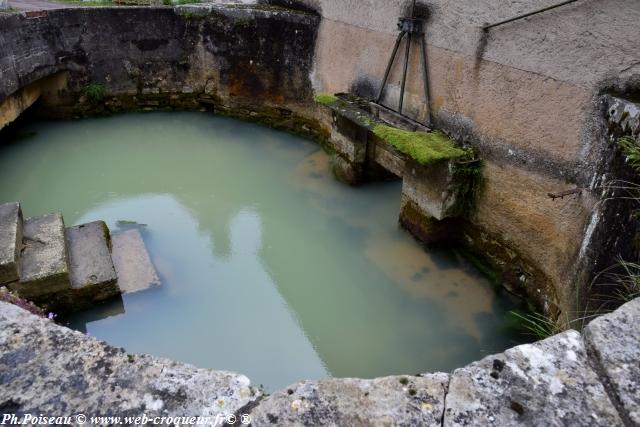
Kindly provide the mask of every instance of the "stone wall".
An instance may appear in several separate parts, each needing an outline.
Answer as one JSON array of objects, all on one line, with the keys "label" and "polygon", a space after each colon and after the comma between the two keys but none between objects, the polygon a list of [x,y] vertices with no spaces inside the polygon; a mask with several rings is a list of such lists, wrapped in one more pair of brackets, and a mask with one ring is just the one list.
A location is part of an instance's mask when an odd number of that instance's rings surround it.
[{"label": "stone wall", "polygon": [[[613,92],[628,96],[638,90],[640,47],[635,40],[640,27],[640,3],[634,0],[582,1],[490,30],[486,37],[479,27],[556,3],[552,0],[474,1],[419,0],[428,10],[427,34],[430,90],[435,125],[477,148],[485,162],[485,185],[464,241],[478,254],[493,253],[490,261],[510,281],[527,288],[529,295],[546,294],[544,306],[549,312],[565,311],[570,317],[577,303],[576,294],[585,294],[583,287],[597,270],[611,266],[581,257],[593,256],[592,245],[616,255],[620,253],[614,245],[604,247],[589,239],[588,227],[603,219],[593,214],[602,189],[600,179],[607,170],[613,148],[605,133],[603,94]],[[303,2],[320,10],[323,17],[317,44],[314,78],[315,91],[329,93],[350,91],[369,98],[377,94],[396,35],[396,18],[406,13],[410,2],[403,0],[310,0]],[[409,74],[407,112],[419,118],[425,115],[418,49],[414,48]],[[402,64],[396,63],[385,98],[388,105],[397,106]],[[553,201],[546,195],[576,188],[584,189],[580,194]]]},{"label": "stone wall", "polygon": [[[433,373],[372,379],[333,379],[298,383],[269,396],[252,386],[244,375],[202,369],[150,356],[130,354],[7,303],[0,302],[0,413],[22,417],[27,414],[61,417],[82,414],[88,416],[132,416],[162,417],[237,416],[236,426],[243,414],[250,414],[254,426],[278,425],[299,426],[320,425],[477,426],[496,425],[630,426],[640,424],[640,368],[637,361],[640,356],[640,302],[640,298],[588,325],[583,335],[575,331],[569,331],[537,343],[519,346],[448,373]],[[73,417],[71,425],[80,425]]]},{"label": "stone wall", "polygon": [[[215,108],[222,112],[228,111],[247,116],[261,114],[285,127],[300,129],[306,122],[296,123],[293,113],[309,109],[313,91],[310,79],[319,18],[311,13],[281,10],[214,6],[182,8],[78,8],[2,16],[0,22],[0,104],[20,89],[53,74],[64,72],[67,77],[67,87],[40,100],[40,107],[49,116],[67,117],[144,108]],[[104,99],[93,103],[82,93],[88,85],[104,86]]]},{"label": "stone wall", "polygon": [[[591,239],[603,216],[594,213],[614,148],[607,137],[602,93],[612,93],[624,97],[638,90],[640,49],[636,39],[640,18],[640,3],[634,0],[586,0],[491,30],[485,38],[479,26],[555,3],[551,0],[432,1],[419,3],[419,12],[428,11],[427,44],[432,113],[435,125],[476,148],[485,162],[483,188],[462,239],[469,249],[485,258],[513,285],[538,298],[548,314],[573,313],[577,297],[596,272],[616,256],[593,262],[602,251],[618,254],[617,247]],[[55,73],[65,73],[67,88],[41,97],[38,105],[50,116],[70,117],[135,109],[204,108],[261,121],[324,140],[329,124],[311,103],[313,93],[351,92],[371,98],[378,90],[396,35],[396,18],[407,12],[408,0],[247,0],[231,8],[221,0],[210,6],[186,6],[175,8],[134,8],[68,9],[0,17],[0,104],[25,87]],[[413,48],[408,85],[407,113],[421,120],[426,117],[417,50]],[[83,88],[94,82],[106,86],[105,100],[94,106],[83,94]],[[400,66],[395,64],[385,102],[394,106],[399,94]],[[581,193],[553,201],[547,194],[575,188],[582,189]],[[253,8],[248,3],[267,3]]]}]

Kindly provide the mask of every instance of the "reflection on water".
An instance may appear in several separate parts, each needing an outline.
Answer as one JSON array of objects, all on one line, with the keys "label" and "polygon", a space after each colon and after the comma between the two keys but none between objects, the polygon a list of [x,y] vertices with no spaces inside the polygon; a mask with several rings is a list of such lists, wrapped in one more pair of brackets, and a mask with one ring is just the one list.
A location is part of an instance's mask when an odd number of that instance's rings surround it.
[{"label": "reflection on water", "polygon": [[70,325],[133,352],[152,353],[211,368],[239,371],[272,390],[303,379],[336,376],[370,377],[452,369],[513,344],[515,337],[503,327],[505,314],[512,306],[506,297],[497,296],[481,276],[453,254],[443,251],[427,253],[397,226],[400,192],[400,183],[375,184],[355,189],[338,184],[329,173],[328,158],[314,144],[293,136],[228,119],[193,113],[157,113],[141,115],[136,114],[70,123],[41,123],[25,126],[21,143],[0,145],[0,200],[20,200],[27,215],[62,210],[68,225],[104,219],[114,231],[138,222],[163,284],[159,288],[131,295],[71,318]]}]

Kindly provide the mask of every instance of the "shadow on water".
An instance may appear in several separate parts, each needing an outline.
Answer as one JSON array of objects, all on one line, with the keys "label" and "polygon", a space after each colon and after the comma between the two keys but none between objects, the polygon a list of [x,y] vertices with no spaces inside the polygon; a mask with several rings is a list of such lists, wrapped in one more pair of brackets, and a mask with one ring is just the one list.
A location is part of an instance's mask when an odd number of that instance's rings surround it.
[{"label": "shadow on water", "polygon": [[26,215],[62,210],[68,225],[104,219],[112,230],[139,227],[163,285],[158,288],[124,297],[68,319],[70,326],[133,352],[151,353],[207,367],[241,372],[272,390],[300,380],[334,376],[367,377],[454,369],[487,354],[501,351],[519,338],[503,326],[505,314],[514,304],[499,294],[473,268],[448,251],[427,252],[396,224],[400,202],[400,183],[392,182],[352,188],[338,184],[329,171],[329,158],[313,144],[301,138],[233,120],[196,113],[155,113],[58,123],[30,123],[23,129],[36,134],[18,144],[0,145],[0,199],[21,201]]}]

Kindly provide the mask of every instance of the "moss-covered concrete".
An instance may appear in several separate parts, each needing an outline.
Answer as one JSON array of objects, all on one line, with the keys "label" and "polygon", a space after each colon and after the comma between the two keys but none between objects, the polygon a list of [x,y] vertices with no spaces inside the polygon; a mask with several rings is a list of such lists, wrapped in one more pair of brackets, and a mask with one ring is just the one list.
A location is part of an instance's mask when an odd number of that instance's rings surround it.
[{"label": "moss-covered concrete", "polygon": [[424,166],[436,163],[442,161],[457,159],[467,159],[471,157],[471,153],[456,146],[456,142],[443,133],[438,131],[430,132],[411,132],[382,124],[375,124],[372,131],[379,137],[390,144],[403,153],[415,160],[420,164]]}]

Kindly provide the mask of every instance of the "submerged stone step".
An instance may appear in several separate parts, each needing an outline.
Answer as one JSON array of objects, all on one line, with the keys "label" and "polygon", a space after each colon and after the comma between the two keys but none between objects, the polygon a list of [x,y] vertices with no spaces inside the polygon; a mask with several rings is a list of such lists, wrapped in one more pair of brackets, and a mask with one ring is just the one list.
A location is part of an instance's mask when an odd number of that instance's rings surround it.
[{"label": "submerged stone step", "polygon": [[117,282],[117,277],[111,257],[109,228],[102,220],[90,223],[67,228],[67,241],[69,254],[70,278],[72,290],[72,303],[77,299],[94,302],[102,301],[116,296],[120,294]]},{"label": "submerged stone step", "polygon": [[24,248],[20,259],[19,268],[20,282],[12,284],[8,287],[27,300],[40,301],[53,294],[70,289],[69,271],[64,222],[61,214],[56,213],[29,218],[24,222],[23,233],[23,244]]},{"label": "submerged stone step", "polygon": [[160,280],[148,254],[142,236],[138,230],[134,229],[130,229],[123,232],[112,237],[112,255],[113,261],[118,278],[118,286],[123,294],[138,292],[153,287],[160,285]]},{"label": "submerged stone step", "polygon": [[0,284],[6,284],[18,280],[19,276],[19,264],[20,254],[22,247],[22,235],[23,221],[21,209],[19,203],[6,203],[0,205]]}]

